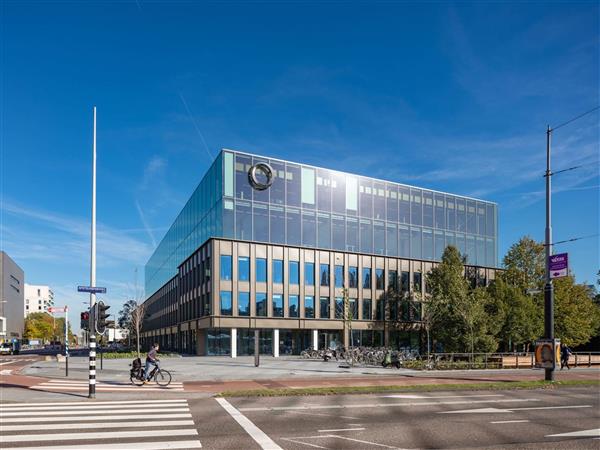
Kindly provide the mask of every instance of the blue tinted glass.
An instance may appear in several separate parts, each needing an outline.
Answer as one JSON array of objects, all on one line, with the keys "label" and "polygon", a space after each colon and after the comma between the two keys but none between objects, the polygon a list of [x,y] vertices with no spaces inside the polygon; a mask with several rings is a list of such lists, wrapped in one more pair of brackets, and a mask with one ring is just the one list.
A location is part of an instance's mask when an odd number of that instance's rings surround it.
[{"label": "blue tinted glass", "polygon": [[415,259],[421,259],[422,252],[421,251],[421,228],[411,228],[411,237],[410,241],[411,247],[411,257]]},{"label": "blue tinted glass", "polygon": [[288,300],[289,306],[288,304],[289,312],[289,317],[299,317],[299,299],[298,295],[290,295],[288,296]]},{"label": "blue tinted glass", "polygon": [[335,318],[338,319],[343,319],[344,315],[344,298],[342,297],[336,297],[335,300]]},{"label": "blue tinted glass", "polygon": [[349,284],[349,288],[357,288],[358,286],[358,267],[350,266],[348,272]]},{"label": "blue tinted glass", "polygon": [[314,305],[315,299],[314,301],[314,296],[305,296],[304,306],[305,312],[305,318],[314,318],[315,316]]},{"label": "blue tinted glass", "polygon": [[372,283],[371,278],[372,280],[371,268],[363,268],[363,275],[362,280],[363,288],[366,289],[371,289]]},{"label": "blue tinted glass", "polygon": [[331,248],[331,224],[330,215],[318,212],[317,215],[317,231],[318,239],[317,246],[321,248]]},{"label": "blue tinted glass", "polygon": [[273,294],[273,302],[272,300],[273,306],[273,317],[283,317],[283,298],[282,294]]},{"label": "blue tinted glass", "polygon": [[267,294],[263,292],[257,292],[256,295],[256,316],[266,317],[267,315]]},{"label": "blue tinted glass", "polygon": [[362,319],[365,320],[371,320],[372,318],[372,304],[371,299],[369,299],[363,298],[363,309],[362,314],[363,312]]},{"label": "blue tinted glass", "polygon": [[360,251],[367,253],[372,253],[373,249],[373,233],[371,221],[366,219],[360,219]]},{"label": "blue tinted glass", "polygon": [[359,251],[359,228],[358,219],[351,217],[347,217],[346,224],[346,251]]},{"label": "blue tinted glass", "polygon": [[320,318],[325,319],[329,319],[330,304],[329,297],[320,297]]},{"label": "blue tinted glass", "polygon": [[374,253],[384,255],[386,251],[385,244],[385,228],[383,222],[374,221],[373,232],[373,237]]},{"label": "blue tinted glass", "polygon": [[266,282],[267,280],[267,260],[263,258],[256,258],[256,282]]},{"label": "blue tinted glass", "polygon": [[238,280],[241,281],[249,281],[250,279],[250,273],[249,258],[247,257],[239,257],[238,260]]},{"label": "blue tinted glass", "polygon": [[250,202],[236,201],[236,213],[235,217],[236,227],[236,238],[243,240],[252,240],[252,211]]},{"label": "blue tinted glass", "polygon": [[332,248],[340,250],[346,250],[345,234],[345,221],[343,216],[332,215],[331,225],[332,229]]},{"label": "blue tinted glass", "polygon": [[304,210],[302,213],[302,243],[304,246],[315,247],[316,245],[316,216],[314,212]]},{"label": "blue tinted glass", "polygon": [[232,315],[232,295],[231,291],[221,291],[220,294],[220,307],[221,315]]},{"label": "blue tinted glass", "polygon": [[295,261],[290,261],[289,264],[289,284],[299,285],[299,262]]},{"label": "blue tinted glass", "polygon": [[220,260],[220,269],[221,277],[220,275],[221,280],[231,280],[232,278],[232,257],[229,255],[221,255]]},{"label": "blue tinted glass", "polygon": [[423,251],[422,258],[428,260],[432,260],[434,255],[433,242],[433,234],[431,230],[427,229],[423,229],[422,237],[423,241],[422,240],[423,246]]},{"label": "blue tinted glass", "polygon": [[335,280],[335,287],[344,287],[344,267],[340,265],[336,265],[335,268],[334,278]]},{"label": "blue tinted glass", "polygon": [[279,206],[270,206],[270,242],[275,243],[286,244],[285,235],[285,215],[284,208]]},{"label": "blue tinted glass", "polygon": [[238,315],[241,316],[249,316],[250,314],[250,296],[249,292],[239,292],[238,295]]},{"label": "blue tinted glass", "polygon": [[384,278],[384,270],[382,269],[376,269],[376,289],[385,289]]},{"label": "blue tinted glass", "polygon": [[283,260],[273,260],[273,283],[283,283]]},{"label": "blue tinted glass", "polygon": [[253,203],[253,209],[254,219],[253,223],[254,241],[269,242],[269,215],[268,206],[263,204],[257,203]]},{"label": "blue tinted glass", "polygon": [[292,245],[301,245],[301,220],[300,211],[296,209],[292,208],[286,208],[286,236],[287,244]]},{"label": "blue tinted glass", "polygon": [[314,263],[312,263],[307,262],[304,266],[304,271],[305,285],[313,285],[315,284],[314,275],[315,270],[314,267]]},{"label": "blue tinted glass", "polygon": [[329,286],[329,277],[330,279],[329,272],[329,265],[327,264],[320,264],[319,280],[319,284],[322,286]]}]

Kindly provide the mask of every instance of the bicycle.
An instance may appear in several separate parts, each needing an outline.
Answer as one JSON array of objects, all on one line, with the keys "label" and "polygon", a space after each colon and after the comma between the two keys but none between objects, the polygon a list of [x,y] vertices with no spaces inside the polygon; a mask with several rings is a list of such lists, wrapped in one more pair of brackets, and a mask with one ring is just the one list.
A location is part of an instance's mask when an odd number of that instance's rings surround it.
[{"label": "bicycle", "polygon": [[[148,380],[154,380],[158,386],[164,387],[168,386],[172,379],[171,373],[164,369],[161,369],[159,365],[155,365],[155,366],[148,376]],[[144,368],[142,367],[140,361],[137,365],[135,360],[134,363],[129,365],[133,367],[130,371],[130,379],[131,383],[137,386],[142,386],[145,380],[144,375]]]}]

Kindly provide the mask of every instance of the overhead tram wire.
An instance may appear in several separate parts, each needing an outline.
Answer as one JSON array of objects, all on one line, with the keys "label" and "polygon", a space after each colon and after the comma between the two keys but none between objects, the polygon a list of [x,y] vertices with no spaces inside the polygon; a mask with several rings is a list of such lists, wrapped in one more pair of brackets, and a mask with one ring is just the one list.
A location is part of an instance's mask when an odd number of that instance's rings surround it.
[{"label": "overhead tram wire", "polygon": [[554,131],[575,121],[599,109],[600,109],[600,105],[599,105],[595,107],[571,119],[570,119],[563,123],[558,125],[558,126],[551,128],[550,131]]},{"label": "overhead tram wire", "polygon": [[584,239],[592,238],[595,237],[600,236],[600,234],[598,233],[596,234],[588,235],[574,238],[560,241],[555,242],[549,245],[551,245],[552,246],[565,243],[572,242]]}]

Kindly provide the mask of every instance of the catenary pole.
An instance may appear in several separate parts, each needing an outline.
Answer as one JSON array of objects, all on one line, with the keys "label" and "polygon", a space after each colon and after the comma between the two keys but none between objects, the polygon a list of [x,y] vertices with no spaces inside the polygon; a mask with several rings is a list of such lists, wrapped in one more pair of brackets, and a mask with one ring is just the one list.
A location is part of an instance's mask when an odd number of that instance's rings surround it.
[{"label": "catenary pole", "polygon": [[[545,276],[544,299],[544,321],[545,335],[546,339],[554,339],[554,297],[553,284],[550,275],[550,256],[552,253],[552,237],[551,214],[551,137],[552,129],[548,125],[547,130],[546,161],[547,165],[545,177],[546,179],[546,217],[545,240]],[[545,369],[545,381],[554,381],[554,367]]]},{"label": "catenary pole", "polygon": [[[96,287],[96,108],[94,105],[93,110],[93,137],[92,172],[92,209],[91,232],[91,258],[90,287]],[[96,341],[95,318],[89,322],[89,393],[88,398],[95,398],[96,376]],[[96,295],[92,292],[90,295],[90,314],[96,304]],[[92,313],[89,318],[92,319]]]}]

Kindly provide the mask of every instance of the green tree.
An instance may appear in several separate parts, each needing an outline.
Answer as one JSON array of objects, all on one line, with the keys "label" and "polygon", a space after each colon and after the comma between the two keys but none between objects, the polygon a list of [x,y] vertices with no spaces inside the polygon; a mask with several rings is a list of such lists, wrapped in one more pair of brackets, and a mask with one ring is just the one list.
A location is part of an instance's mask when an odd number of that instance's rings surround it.
[{"label": "green tree", "polygon": [[545,281],[545,250],[544,245],[535,241],[528,236],[521,238],[518,242],[512,245],[503,259],[503,265],[505,270],[501,277],[510,285],[518,287],[524,293],[535,290],[542,291]]},{"label": "green tree", "polygon": [[594,303],[594,293],[588,286],[581,284],[576,284],[572,276],[566,277],[554,280],[555,300],[555,333],[556,337],[561,339],[561,342],[569,346],[575,346],[587,343],[598,331],[600,327],[600,307]]},{"label": "green tree", "polygon": [[488,289],[491,305],[488,311],[490,319],[494,322],[497,328],[496,334],[500,344],[505,351],[512,351],[518,345],[526,345],[542,335],[543,329],[543,311],[540,304],[530,295],[525,294],[521,288],[506,282],[503,276],[500,276],[489,285]]}]

